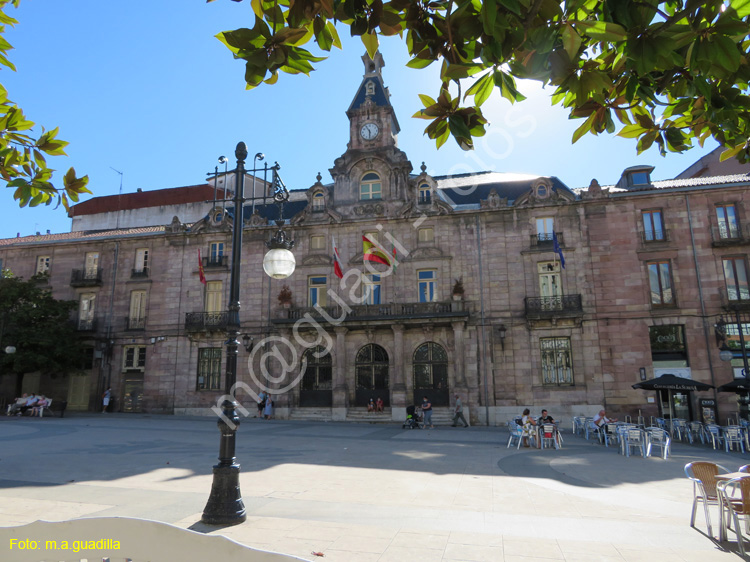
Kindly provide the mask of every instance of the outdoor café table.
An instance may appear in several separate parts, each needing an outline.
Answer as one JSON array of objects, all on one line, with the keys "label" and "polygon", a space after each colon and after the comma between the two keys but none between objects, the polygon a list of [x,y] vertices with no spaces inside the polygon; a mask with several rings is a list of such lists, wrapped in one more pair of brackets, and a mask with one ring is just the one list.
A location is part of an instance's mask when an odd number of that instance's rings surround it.
[{"label": "outdoor caf\u00e9 table", "polygon": [[[724,515],[724,510],[729,508],[723,505],[722,496],[718,489],[717,490],[717,497],[719,506],[720,524],[720,529],[719,540],[723,541],[727,540],[726,533],[726,529]],[[732,472],[734,473],[719,474],[714,477],[717,482],[717,488],[721,485],[720,483],[739,478],[745,478],[750,477],[750,473],[740,472]],[[738,534],[739,530],[737,530]]]}]

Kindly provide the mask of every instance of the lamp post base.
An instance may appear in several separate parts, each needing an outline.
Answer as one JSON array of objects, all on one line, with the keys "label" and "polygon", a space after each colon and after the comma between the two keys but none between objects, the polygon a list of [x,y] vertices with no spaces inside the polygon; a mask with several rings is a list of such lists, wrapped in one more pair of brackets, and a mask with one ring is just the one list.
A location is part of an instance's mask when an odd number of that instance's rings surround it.
[{"label": "lamp post base", "polygon": [[240,468],[238,464],[227,466],[216,465],[213,469],[213,483],[209,498],[204,510],[201,520],[203,524],[228,526],[239,524],[245,521],[247,517],[245,507],[241,495],[239,481]]}]

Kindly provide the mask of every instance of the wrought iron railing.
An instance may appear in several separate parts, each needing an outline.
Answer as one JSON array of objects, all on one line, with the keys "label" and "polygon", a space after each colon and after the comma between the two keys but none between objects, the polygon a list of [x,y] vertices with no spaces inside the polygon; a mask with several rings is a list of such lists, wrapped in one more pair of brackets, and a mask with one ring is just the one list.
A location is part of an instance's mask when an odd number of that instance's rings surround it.
[{"label": "wrought iron railing", "polygon": [[527,316],[554,316],[563,314],[582,313],[582,298],[580,294],[566,295],[548,297],[525,297],[525,310]]},{"label": "wrought iron railing", "polygon": [[669,231],[666,229],[655,229],[647,231],[645,230],[640,231],[641,240],[644,244],[648,244],[664,242],[668,242],[670,238],[669,235]]},{"label": "wrought iron railing", "polygon": [[97,325],[97,320],[94,318],[81,318],[79,317],[76,321],[76,329],[79,331],[96,331]]},{"label": "wrought iron railing", "polygon": [[[553,237],[552,233],[539,233],[530,235],[530,246],[532,250],[552,250],[553,246]],[[556,234],[558,242],[561,248],[565,246],[564,240],[564,236],[562,232],[557,232]]]},{"label": "wrought iron railing", "polygon": [[745,244],[750,243],[750,238],[740,224],[731,225],[725,224],[720,224],[711,227],[712,242],[715,246]]},{"label": "wrought iron railing", "polygon": [[139,269],[133,268],[131,272],[131,278],[148,278],[149,276],[149,269],[148,267],[144,267]]},{"label": "wrought iron railing", "polygon": [[223,256],[211,256],[202,258],[204,268],[223,268],[228,267],[228,256],[221,255]]},{"label": "wrought iron railing", "polygon": [[359,305],[351,305],[345,308],[339,305],[322,307],[324,314],[315,307],[294,307],[283,311],[286,319],[295,320],[305,317],[308,313],[314,318],[319,318],[327,316],[333,319],[354,320],[370,319],[435,317],[461,314],[465,314],[464,303],[459,301],[451,302],[399,303]]},{"label": "wrought iron railing", "polygon": [[146,317],[139,318],[135,318],[127,317],[126,322],[127,330],[145,330]]},{"label": "wrought iron railing", "polygon": [[198,313],[186,313],[185,328],[188,331],[216,331],[226,329],[228,321],[228,312],[202,312]]},{"label": "wrought iron railing", "polygon": [[87,286],[100,285],[102,282],[101,268],[89,268],[81,270],[77,269],[72,271],[71,276],[71,286]]}]

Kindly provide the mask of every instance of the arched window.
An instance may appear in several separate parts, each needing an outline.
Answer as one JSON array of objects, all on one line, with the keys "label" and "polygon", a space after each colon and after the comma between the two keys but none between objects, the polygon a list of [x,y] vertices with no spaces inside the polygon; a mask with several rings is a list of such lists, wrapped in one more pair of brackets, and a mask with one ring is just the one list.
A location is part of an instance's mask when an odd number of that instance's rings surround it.
[{"label": "arched window", "polygon": [[317,346],[306,351],[304,355],[306,362],[305,372],[302,379],[300,387],[300,407],[315,406],[321,407],[331,406],[332,402],[332,361],[330,353],[327,352],[323,346]]},{"label": "arched window", "polygon": [[388,354],[384,348],[376,344],[367,344],[358,351],[355,359],[356,385],[356,401],[358,405],[365,405],[370,399],[380,397],[387,406],[389,402],[389,389]]},{"label": "arched window", "polygon": [[360,186],[360,200],[382,199],[382,185],[380,177],[376,172],[368,172],[362,178]]},{"label": "arched window", "polygon": [[313,194],[312,203],[312,212],[320,212],[325,210],[325,201],[324,194],[320,192]]},{"label": "arched window", "polygon": [[444,406],[449,404],[448,376],[448,357],[444,348],[439,344],[432,342],[426,342],[418,347],[414,352],[413,361],[414,387],[414,403],[419,404],[425,395],[435,405]]},{"label": "arched window", "polygon": [[418,201],[419,204],[429,204],[431,201],[431,190],[429,184],[425,183],[419,184]]}]

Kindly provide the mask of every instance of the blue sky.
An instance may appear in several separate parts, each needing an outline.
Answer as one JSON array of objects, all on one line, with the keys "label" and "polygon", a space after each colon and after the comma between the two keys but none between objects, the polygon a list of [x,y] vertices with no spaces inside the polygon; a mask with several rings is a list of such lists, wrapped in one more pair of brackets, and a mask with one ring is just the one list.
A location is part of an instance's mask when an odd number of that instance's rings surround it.
[{"label": "blue sky", "polygon": [[[159,0],[142,4],[121,0],[22,0],[20,8],[6,10],[20,22],[5,35],[15,49],[10,55],[18,71],[0,70],[0,80],[30,119],[47,128],[60,127],[60,137],[70,142],[68,157],[51,159],[51,165],[62,173],[72,165],[80,175],[88,174],[94,195],[118,194],[122,171],[123,193],[200,184],[222,154],[231,157],[238,140],[247,142],[249,153],[264,152],[269,162],[279,161],[283,180],[291,190],[310,187],[319,171],[330,182],[329,167],[347,149],[348,123],[345,113],[361,80],[363,46],[340,27],[345,50],[334,50],[310,77],[282,75],[278,84],[245,91],[243,61],[236,61],[214,35],[223,30],[253,26],[250,1]],[[397,38],[385,39],[381,48],[386,64],[383,74],[402,129],[398,142],[417,171],[423,160],[433,175],[485,170],[557,176],[571,188],[586,186],[594,177],[603,185],[615,183],[624,168],[638,164],[654,164],[653,180],[673,177],[717,145],[662,158],[655,149],[637,157],[634,142],[609,136],[586,137],[574,145],[569,141],[579,121],[569,121],[564,110],[549,105],[550,92],[533,83],[521,87],[530,99],[514,106],[496,95],[482,107],[492,123],[485,138],[478,140],[475,152],[462,152],[451,138],[440,150],[422,133],[427,122],[410,118],[421,106],[417,93],[437,94],[437,67],[420,72],[405,68],[406,48]],[[62,208],[16,209],[7,190],[0,238],[70,230],[70,221]]]}]

